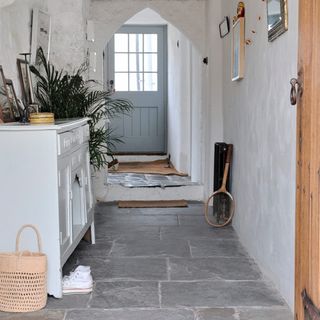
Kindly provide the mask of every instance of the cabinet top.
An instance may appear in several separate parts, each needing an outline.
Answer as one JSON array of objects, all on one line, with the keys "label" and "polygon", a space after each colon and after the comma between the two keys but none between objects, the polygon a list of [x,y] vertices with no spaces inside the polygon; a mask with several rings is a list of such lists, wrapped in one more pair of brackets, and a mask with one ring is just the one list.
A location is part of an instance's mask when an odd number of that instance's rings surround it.
[{"label": "cabinet top", "polygon": [[89,122],[89,118],[76,118],[72,119],[68,119],[56,120],[54,124],[32,124],[28,123],[24,124],[18,122],[8,123],[4,123],[0,124],[0,132],[3,131],[42,131],[53,130],[59,132],[67,131],[84,125]]}]

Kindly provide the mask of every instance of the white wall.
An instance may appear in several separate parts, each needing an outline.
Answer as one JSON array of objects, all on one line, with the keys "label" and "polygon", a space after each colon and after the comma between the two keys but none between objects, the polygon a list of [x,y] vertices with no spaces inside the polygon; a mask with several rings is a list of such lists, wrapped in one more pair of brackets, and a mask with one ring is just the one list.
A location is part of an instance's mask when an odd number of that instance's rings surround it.
[{"label": "white wall", "polygon": [[202,165],[202,151],[203,147],[201,135],[202,131],[201,121],[204,107],[202,96],[202,77],[203,71],[201,55],[188,38],[172,25],[168,25],[168,30],[168,132],[168,154],[170,154],[172,162],[179,171],[185,172],[191,175],[193,181],[202,182],[202,177],[201,173]]},{"label": "white wall", "polygon": [[167,152],[171,155],[171,159],[177,170],[191,174],[190,173],[190,132],[191,128],[190,124],[191,110],[191,42],[178,30],[172,26],[168,26],[168,112],[168,131],[168,147]]},{"label": "white wall", "polygon": [[69,71],[73,71],[81,66],[86,60],[86,52],[88,46],[86,42],[86,22],[89,4],[89,0],[49,0],[48,5],[48,9],[51,16],[52,33],[51,40],[51,52],[50,59],[57,67]]},{"label": "white wall", "polygon": [[[245,78],[238,82],[230,82],[231,35],[220,41],[224,43],[224,77],[223,81],[224,113],[224,132],[225,140],[234,144],[233,192],[236,200],[236,209],[234,225],[242,241],[250,253],[256,260],[266,276],[272,280],[289,304],[293,308],[294,280],[294,236],[295,214],[295,159],[296,137],[296,109],[290,106],[289,97],[289,80],[297,75],[298,5],[298,0],[289,0],[289,31],[270,44],[267,37],[266,2],[251,0],[246,1],[246,37],[252,39],[252,45],[246,47],[246,63]],[[231,17],[235,14],[238,1],[223,1],[223,14]]]},{"label": "white wall", "polygon": [[6,7],[0,8],[0,65],[2,65],[4,72],[6,78],[12,79],[18,95],[20,95],[20,84],[18,80],[18,74],[16,60],[18,58],[23,58],[18,53],[25,52],[30,52],[30,45],[32,8],[37,7],[46,10],[46,1],[42,0],[16,0],[14,3]]},{"label": "white wall", "polygon": [[145,8],[147,9],[142,10],[125,22],[125,24],[132,25],[130,24],[137,25],[166,25],[169,23],[164,19],[156,12],[149,8]]},{"label": "white wall", "polygon": [[205,71],[202,83],[204,101],[205,109],[203,115],[202,128],[203,132],[202,136],[204,145],[203,152],[203,164],[202,173],[206,199],[213,191],[214,152],[214,143],[223,140],[223,115],[222,111],[223,99],[222,91],[223,60],[223,44],[220,40],[218,25],[222,17],[221,6],[221,2],[230,2],[225,0],[220,1],[212,0],[208,0],[206,4],[206,54],[208,57],[208,66],[205,67]]},{"label": "white wall", "polygon": [[85,62],[86,45],[85,42],[85,24],[88,1],[84,0],[79,1],[75,0],[68,0],[68,2],[60,0],[16,0],[14,3],[6,7],[0,8],[0,63],[3,67],[4,71],[6,77],[12,79],[18,95],[20,95],[20,85],[18,78],[16,59],[21,57],[18,53],[25,52],[30,52],[32,8],[39,8],[49,13],[52,18],[52,25],[51,52],[50,59],[58,68],[62,68],[66,70],[72,70],[78,67]]}]

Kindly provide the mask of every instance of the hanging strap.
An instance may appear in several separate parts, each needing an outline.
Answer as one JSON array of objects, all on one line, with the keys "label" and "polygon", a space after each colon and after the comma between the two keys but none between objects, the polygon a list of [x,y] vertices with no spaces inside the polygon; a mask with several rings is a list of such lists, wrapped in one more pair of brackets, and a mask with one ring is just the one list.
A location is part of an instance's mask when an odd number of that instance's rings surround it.
[{"label": "hanging strap", "polygon": [[24,229],[29,228],[33,229],[35,231],[37,238],[38,248],[38,252],[41,253],[42,251],[42,244],[40,234],[38,230],[35,226],[30,224],[25,224],[27,225],[23,225],[19,230],[17,234],[16,241],[16,252],[19,252],[20,245],[20,241],[21,233],[22,233]]}]

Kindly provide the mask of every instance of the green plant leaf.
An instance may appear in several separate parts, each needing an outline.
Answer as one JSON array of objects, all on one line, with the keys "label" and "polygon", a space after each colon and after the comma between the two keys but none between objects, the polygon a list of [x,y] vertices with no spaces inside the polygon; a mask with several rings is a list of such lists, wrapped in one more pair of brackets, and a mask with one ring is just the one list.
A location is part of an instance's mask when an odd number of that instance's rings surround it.
[{"label": "green plant leaf", "polygon": [[92,80],[84,80],[84,73],[87,71],[84,65],[79,68],[70,74],[62,70],[58,71],[55,66],[48,61],[43,52],[42,48],[39,48],[37,54],[38,65],[29,67],[31,71],[36,77],[35,95],[42,112],[50,112],[54,113],[56,119],[73,118],[89,117],[90,134],[89,147],[91,164],[97,170],[101,169],[108,164],[108,157],[114,158],[113,153],[114,153],[116,144],[122,142],[121,138],[114,135],[114,132],[106,125],[101,127],[100,123],[105,120],[114,118],[122,114],[127,114],[132,110],[133,106],[130,101],[123,99],[116,99],[112,98],[112,92],[94,89],[97,83]]}]

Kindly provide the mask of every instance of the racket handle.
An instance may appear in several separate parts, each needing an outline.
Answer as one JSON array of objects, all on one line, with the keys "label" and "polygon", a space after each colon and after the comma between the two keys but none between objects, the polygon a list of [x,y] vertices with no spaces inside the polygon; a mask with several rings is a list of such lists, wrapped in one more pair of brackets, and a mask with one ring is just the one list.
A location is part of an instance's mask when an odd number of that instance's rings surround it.
[{"label": "racket handle", "polygon": [[230,164],[232,159],[233,151],[233,146],[232,144],[228,144],[227,155],[226,159],[226,163],[229,163]]}]

